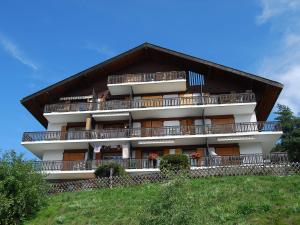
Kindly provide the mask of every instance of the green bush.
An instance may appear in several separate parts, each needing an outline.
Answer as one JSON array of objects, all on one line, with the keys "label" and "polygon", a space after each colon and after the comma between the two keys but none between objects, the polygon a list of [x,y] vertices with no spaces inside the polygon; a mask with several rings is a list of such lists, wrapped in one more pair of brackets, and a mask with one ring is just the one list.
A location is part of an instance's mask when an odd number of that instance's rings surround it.
[{"label": "green bush", "polygon": [[16,151],[9,151],[4,153],[2,157],[0,155],[0,224],[20,224],[29,217],[36,213],[47,200],[47,185],[43,178],[43,174],[35,172],[32,162],[23,160],[23,155],[16,154]]},{"label": "green bush", "polygon": [[189,160],[188,156],[180,154],[173,154],[171,155],[167,155],[163,156],[161,161],[160,164],[160,168],[161,170],[176,171],[181,170],[185,170],[189,169],[190,165],[189,164]]},{"label": "green bush", "polygon": [[99,166],[95,171],[95,176],[98,177],[109,177],[110,175],[110,170],[112,167],[113,172],[112,176],[120,176],[125,175],[125,171],[122,166],[114,162],[112,162],[110,163],[104,164]]}]

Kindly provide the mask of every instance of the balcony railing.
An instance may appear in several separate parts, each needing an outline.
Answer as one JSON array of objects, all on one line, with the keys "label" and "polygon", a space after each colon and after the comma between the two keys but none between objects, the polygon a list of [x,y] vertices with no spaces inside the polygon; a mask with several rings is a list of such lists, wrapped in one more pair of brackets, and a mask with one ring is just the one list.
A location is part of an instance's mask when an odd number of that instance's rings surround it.
[{"label": "balcony railing", "polygon": [[[66,171],[89,170],[95,170],[98,166],[112,162],[120,164],[123,168],[128,169],[150,169],[159,168],[160,164],[160,159],[155,160],[143,159],[122,159],[118,160],[102,160],[68,161],[36,161],[33,163],[35,170],[42,171]],[[190,164],[193,167],[206,167],[213,166],[236,165],[251,165],[260,164],[269,165],[274,163],[279,164],[287,163],[288,159],[287,154],[246,154],[248,155],[228,156],[211,156],[196,158],[198,159],[189,158]]]},{"label": "balcony railing", "polygon": [[73,131],[66,132],[58,131],[30,132],[24,132],[22,140],[24,142],[47,141],[70,140],[100,139],[124,138],[139,137],[160,137],[167,136],[190,135],[218,134],[229,133],[261,132],[278,131],[282,130],[279,124],[275,122],[251,122],[249,123],[235,123],[231,124],[211,125],[187,126],[173,126],[153,128],[134,128],[114,129],[116,128],[109,129],[95,130]]},{"label": "balcony railing", "polygon": [[129,83],[142,82],[161,81],[177,80],[186,79],[186,72],[184,71],[172,71],[168,72],[146,73],[131,74],[117,75],[112,75],[108,76],[108,84],[116,84]]},{"label": "balcony railing", "polygon": [[114,100],[101,102],[81,103],[62,103],[46,105],[44,109],[44,113],[59,112],[72,112],[85,111],[108,110],[129,109],[138,108],[161,107],[181,106],[192,105],[202,105],[223,104],[246,103],[254,102],[256,101],[254,93],[239,93],[237,94],[227,94],[204,96],[180,97],[169,98],[151,99],[122,100]]}]

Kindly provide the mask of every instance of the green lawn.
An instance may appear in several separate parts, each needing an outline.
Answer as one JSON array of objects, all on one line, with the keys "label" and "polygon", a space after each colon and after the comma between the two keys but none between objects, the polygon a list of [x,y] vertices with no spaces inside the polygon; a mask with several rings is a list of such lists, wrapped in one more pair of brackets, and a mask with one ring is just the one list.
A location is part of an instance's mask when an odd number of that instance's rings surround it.
[{"label": "green lawn", "polygon": [[[255,176],[244,177],[239,177],[205,178],[189,181],[190,187],[194,200],[191,212],[197,224],[300,224],[300,176],[279,177],[261,176]],[[145,206],[149,205],[150,201],[158,196],[160,189],[159,184],[149,184],[145,185],[126,188],[105,189],[73,193],[66,193],[55,195],[49,198],[48,206],[43,209],[26,224],[118,224],[122,225],[131,224],[138,224],[140,213]]]}]

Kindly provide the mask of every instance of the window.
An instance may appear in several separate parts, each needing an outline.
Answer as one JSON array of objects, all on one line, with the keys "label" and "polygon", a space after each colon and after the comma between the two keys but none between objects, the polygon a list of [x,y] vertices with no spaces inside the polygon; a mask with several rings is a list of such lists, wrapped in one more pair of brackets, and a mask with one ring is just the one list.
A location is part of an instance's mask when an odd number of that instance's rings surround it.
[{"label": "window", "polygon": [[176,149],[170,149],[169,152],[169,154],[176,154]]},{"label": "window", "polygon": [[164,121],[163,124],[165,128],[164,131],[165,131],[165,135],[174,135],[179,134],[180,130],[180,121],[178,120],[175,120],[171,121]]},{"label": "window", "polygon": [[171,94],[167,95],[163,95],[163,105],[166,106],[170,106],[179,105],[179,103],[178,94]]},{"label": "window", "polygon": [[180,121],[178,120],[174,120],[170,121],[164,121],[164,125],[165,127],[174,126],[180,126]]}]

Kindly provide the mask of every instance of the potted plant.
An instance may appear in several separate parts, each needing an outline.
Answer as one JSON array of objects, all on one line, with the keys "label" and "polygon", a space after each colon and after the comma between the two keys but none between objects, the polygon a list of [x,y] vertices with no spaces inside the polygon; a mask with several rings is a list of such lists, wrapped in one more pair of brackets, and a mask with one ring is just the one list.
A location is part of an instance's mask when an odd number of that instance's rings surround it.
[{"label": "potted plant", "polygon": [[201,157],[201,153],[197,152],[193,152],[190,154],[191,162],[192,166],[197,166],[198,159],[202,158]]},{"label": "potted plant", "polygon": [[201,153],[197,152],[192,152],[194,153],[191,153],[190,157],[193,159],[197,159],[201,158]]},{"label": "potted plant", "polygon": [[153,162],[153,167],[155,168],[157,164],[157,162],[158,154],[156,153],[150,153],[148,157],[149,160]]}]

